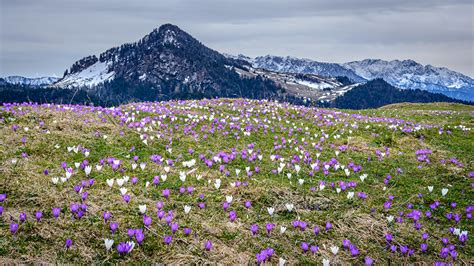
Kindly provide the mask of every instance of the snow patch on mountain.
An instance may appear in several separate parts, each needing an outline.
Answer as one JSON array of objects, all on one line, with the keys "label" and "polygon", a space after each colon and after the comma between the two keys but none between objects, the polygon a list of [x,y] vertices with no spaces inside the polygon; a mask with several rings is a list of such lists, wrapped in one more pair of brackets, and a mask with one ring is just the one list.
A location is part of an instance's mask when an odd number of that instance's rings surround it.
[{"label": "snow patch on mountain", "polygon": [[467,100],[474,100],[474,79],[462,74],[443,67],[435,67],[431,65],[423,65],[411,60],[396,60],[388,61],[377,59],[366,59],[366,60],[350,62],[343,64],[344,67],[355,72],[358,75],[369,80],[377,78],[381,78],[394,86],[404,89],[417,89],[426,90],[432,92],[442,93],[452,97]]},{"label": "snow patch on mountain", "polygon": [[96,63],[86,68],[79,72],[67,75],[62,79],[58,82],[53,85],[56,87],[63,87],[67,88],[76,87],[92,87],[100,84],[114,79],[115,73],[114,71],[109,71],[109,67],[111,64],[111,62],[103,62],[97,61]]},{"label": "snow patch on mountain", "polygon": [[35,86],[46,86],[51,84],[59,80],[59,78],[55,77],[45,77],[31,78],[19,76],[8,76],[3,78],[4,79],[6,83],[18,85]]},{"label": "snow patch on mountain", "polygon": [[178,41],[176,38],[176,32],[172,31],[174,30],[167,29],[164,34],[163,42],[164,46],[166,44],[173,45],[179,48],[180,46]]},{"label": "snow patch on mountain", "polygon": [[333,88],[336,87],[332,84],[327,83],[325,82],[317,83],[309,81],[297,79],[294,82],[301,85],[309,87],[315,89],[322,90],[325,88]]}]

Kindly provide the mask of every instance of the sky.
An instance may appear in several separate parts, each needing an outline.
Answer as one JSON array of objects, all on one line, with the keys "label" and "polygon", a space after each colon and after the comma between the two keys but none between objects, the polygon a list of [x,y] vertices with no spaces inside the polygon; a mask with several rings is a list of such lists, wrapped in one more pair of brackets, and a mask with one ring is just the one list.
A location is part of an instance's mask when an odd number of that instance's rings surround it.
[{"label": "sky", "polygon": [[126,0],[0,0],[0,76],[19,75],[30,77],[47,76],[59,76],[76,61],[88,55],[97,55],[109,48],[138,40],[154,29],[165,23],[175,24],[209,47],[220,52],[258,56],[267,54],[308,58],[318,61],[340,63],[371,58],[388,60],[401,59],[412,59],[420,63],[446,67],[474,78],[474,2],[470,0],[279,0]]}]

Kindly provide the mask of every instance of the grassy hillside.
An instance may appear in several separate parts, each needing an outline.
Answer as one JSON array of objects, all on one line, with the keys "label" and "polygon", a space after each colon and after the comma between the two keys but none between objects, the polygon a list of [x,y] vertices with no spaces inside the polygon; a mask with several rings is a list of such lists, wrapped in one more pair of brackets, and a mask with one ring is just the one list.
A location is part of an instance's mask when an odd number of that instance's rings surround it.
[{"label": "grassy hillside", "polygon": [[263,262],[297,264],[347,263],[403,264],[419,262],[444,262],[469,263],[474,257],[472,214],[474,202],[473,184],[474,154],[473,112],[456,105],[395,105],[379,109],[355,111],[325,110],[264,101],[218,99],[214,100],[138,103],[112,108],[58,105],[3,105],[0,110],[0,198],[0,261],[8,263],[199,263],[254,264]]},{"label": "grassy hillside", "polygon": [[429,110],[440,111],[444,110],[451,111],[469,111],[474,112],[474,106],[470,105],[455,103],[439,102],[434,103],[404,103],[392,104],[381,107],[378,109],[386,109],[405,110],[409,110],[420,111]]}]

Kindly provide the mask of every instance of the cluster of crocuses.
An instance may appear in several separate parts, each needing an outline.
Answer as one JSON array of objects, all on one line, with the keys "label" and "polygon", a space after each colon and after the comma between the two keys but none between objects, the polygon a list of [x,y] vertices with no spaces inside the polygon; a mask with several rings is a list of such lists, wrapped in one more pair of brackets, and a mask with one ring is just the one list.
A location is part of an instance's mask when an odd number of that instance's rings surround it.
[{"label": "cluster of crocuses", "polygon": [[[88,155],[94,151],[79,145],[66,148],[74,157],[83,156],[79,162],[62,162],[60,167],[67,180],[72,176],[75,181],[84,173],[86,178],[74,184],[73,189],[81,198],[68,203],[71,216],[78,219],[91,214],[87,204],[91,189],[95,185],[94,171],[102,171],[115,177],[105,181],[112,192],[118,184],[120,193],[128,208],[135,208],[140,201],[140,196],[130,192],[128,173],[132,188],[143,185],[157,197],[163,197],[156,204],[156,220],[146,213],[146,205],[138,205],[143,228],[128,228],[127,233],[129,240],[116,244],[116,251],[121,254],[127,254],[148,239],[151,228],[164,219],[162,240],[165,245],[174,245],[173,240],[180,237],[180,230],[188,237],[191,233],[191,228],[182,226],[176,213],[182,210],[188,215],[196,204],[201,209],[206,208],[204,194],[199,192],[201,184],[195,187],[184,183],[190,178],[189,170],[220,175],[220,179],[208,180],[207,184],[217,194],[254,186],[254,182],[270,172],[288,178],[291,182],[296,178],[299,185],[310,183],[310,191],[317,193],[329,191],[338,193],[347,191],[347,199],[351,200],[356,195],[360,200],[368,197],[367,192],[353,191],[368,178],[363,165],[347,159],[347,155],[357,150],[350,144],[335,144],[330,141],[347,137],[363,123],[369,127],[371,123],[407,133],[431,128],[431,125],[422,125],[399,119],[370,117],[369,116],[271,103],[265,108],[268,102],[254,101],[234,101],[229,103],[218,100],[201,100],[203,101],[134,104],[112,109],[96,107],[62,106],[51,105],[42,107],[57,111],[76,110],[80,113],[95,113],[100,121],[104,122],[108,119],[118,119],[123,130],[118,135],[125,136],[129,130],[139,134],[141,142],[125,149],[134,156],[108,156],[94,162]],[[395,196],[388,192],[388,200],[379,209],[384,211],[389,223],[394,219],[399,224],[409,221],[420,234],[422,240],[419,247],[410,247],[394,240],[390,232],[385,235],[388,250],[394,253],[410,256],[419,249],[421,253],[429,252],[427,228],[423,224],[432,220],[438,223],[441,216],[454,226],[450,228],[451,237],[443,237],[439,256],[444,259],[457,257],[457,244],[466,244],[468,232],[454,227],[463,219],[471,219],[473,207],[468,205],[464,214],[459,213],[456,202],[447,203],[438,198],[428,206],[433,210],[423,212],[425,202],[406,203],[407,211],[394,211]],[[241,217],[236,200],[230,195],[226,195],[226,201],[218,202],[220,214],[225,215],[230,222],[240,222]],[[263,235],[268,238],[275,237],[275,220],[260,221],[247,227],[256,239]],[[226,137],[233,136],[238,142],[238,146],[204,151],[199,146],[200,142],[216,141],[219,136]],[[304,232],[308,227],[316,235],[321,234],[321,228],[298,218],[289,224],[279,224],[281,235],[285,232],[286,226],[293,227],[295,232]],[[182,155],[173,151],[182,134],[198,141],[195,148],[187,148]],[[110,233],[116,237],[123,228],[107,210],[102,215]],[[161,138],[166,150],[161,153],[154,150],[152,156],[135,156],[153,142]],[[307,239],[297,243],[304,254],[316,254],[321,247]],[[273,262],[274,250],[267,247],[256,254],[257,263]],[[356,258],[362,252],[350,240],[344,239],[341,246]],[[27,219],[27,213],[20,213],[18,223],[10,222],[10,231],[15,234]],[[273,136],[273,146],[268,150],[256,138],[246,138],[252,134],[263,138]],[[165,211],[164,206],[176,198],[186,202],[182,208]],[[290,123],[290,119],[299,119],[309,125],[318,125],[318,133],[310,132],[306,126]],[[226,106],[237,112],[229,115],[208,110],[214,106]],[[429,163],[430,150],[417,150],[417,161]],[[374,152],[380,161],[390,157],[390,148],[384,147]],[[396,185],[397,175],[385,173],[383,181],[387,187]],[[24,115],[31,111],[19,111],[16,105],[4,105],[3,110],[18,115]],[[211,251],[214,243],[210,240],[204,240],[203,250]],[[243,199],[243,206],[251,213],[252,199]],[[179,183],[178,188],[165,187],[168,178]],[[285,206],[289,213],[295,212],[296,205],[288,202]],[[452,158],[443,162],[463,167],[459,161]],[[57,218],[61,215],[61,208],[52,208],[52,215]],[[42,211],[35,211],[35,217],[38,222],[44,217]],[[367,256],[363,259],[366,265],[372,265],[375,260]],[[105,239],[106,250],[110,250],[114,240]],[[275,216],[275,208],[268,206],[267,211],[271,218]],[[327,231],[334,229],[329,220],[322,228]],[[142,174],[146,169],[161,173],[157,175]],[[331,251],[335,257],[339,250],[339,246],[331,246]],[[107,135],[97,131],[95,137],[106,139]],[[22,145],[29,145],[29,139],[21,136]],[[72,239],[66,239],[66,248],[73,246]],[[263,162],[270,162],[271,170],[263,166]],[[21,127],[13,124],[12,129],[16,133]],[[48,125],[41,121],[40,126],[44,131]],[[6,195],[0,193],[0,202],[5,201]],[[146,112],[147,116],[140,119],[139,112]],[[342,125],[346,128],[338,132],[333,131]],[[50,170],[44,170],[44,175],[50,175]],[[202,177],[198,172],[196,179],[201,181]],[[423,200],[423,195],[419,192],[418,199]],[[397,167],[397,174],[402,174],[402,170]],[[351,178],[358,178],[362,183],[356,182]],[[446,196],[447,190],[442,190],[442,196]],[[376,207],[370,210],[376,214]],[[0,206],[0,216],[4,207]],[[374,138],[380,134],[373,133]],[[104,185],[97,179],[100,186]],[[474,177],[474,172],[468,175]],[[287,111],[294,110],[294,114]],[[194,111],[199,110],[205,114]]]},{"label": "cluster of crocuses", "polygon": [[262,250],[256,254],[256,260],[258,264],[265,263],[263,262],[270,261],[272,257],[275,253],[274,249],[270,248],[267,248]]}]

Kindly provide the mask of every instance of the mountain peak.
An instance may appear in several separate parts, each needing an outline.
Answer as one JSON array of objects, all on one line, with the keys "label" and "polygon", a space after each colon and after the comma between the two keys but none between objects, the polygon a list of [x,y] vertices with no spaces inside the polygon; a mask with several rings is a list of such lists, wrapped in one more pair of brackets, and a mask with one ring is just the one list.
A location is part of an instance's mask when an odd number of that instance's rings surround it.
[{"label": "mountain peak", "polygon": [[181,32],[186,33],[176,25],[168,23],[161,25],[158,30],[160,32],[170,31]]},{"label": "mountain peak", "polygon": [[181,29],[177,26],[172,24],[164,24],[157,28],[142,38],[137,44],[144,44],[149,46],[152,45],[156,45],[173,46],[177,48],[181,48],[184,44],[195,43],[199,42],[186,32]]},{"label": "mountain peak", "polygon": [[174,24],[165,24],[157,28],[136,42],[128,43],[109,49],[98,56],[88,56],[73,64],[70,70],[66,72],[64,78],[54,85],[61,87],[94,87],[118,78],[127,82],[146,83],[162,86],[171,86],[168,81],[172,80],[183,85],[199,87],[214,86],[210,80],[214,80],[209,76],[209,67],[215,67],[212,71],[219,72],[229,71],[224,65],[234,65],[234,61],[226,58],[217,52],[205,46]]}]

